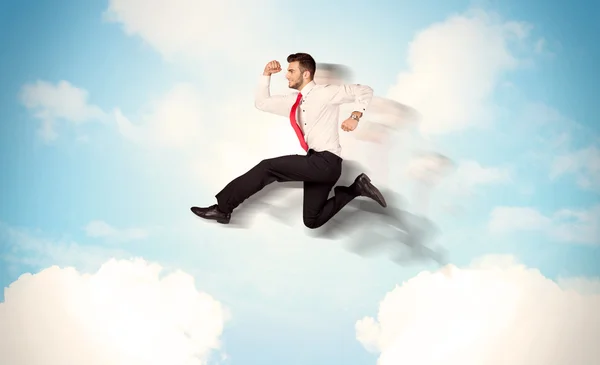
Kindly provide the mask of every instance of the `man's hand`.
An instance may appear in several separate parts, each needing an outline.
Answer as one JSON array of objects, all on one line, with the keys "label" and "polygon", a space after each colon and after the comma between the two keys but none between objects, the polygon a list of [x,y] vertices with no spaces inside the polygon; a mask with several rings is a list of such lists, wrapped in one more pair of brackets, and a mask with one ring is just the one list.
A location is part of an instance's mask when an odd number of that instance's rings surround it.
[{"label": "man's hand", "polygon": [[266,64],[266,65],[264,69],[263,75],[268,76],[273,75],[271,74],[277,73],[281,71],[281,66],[279,62],[275,60],[273,60]]},{"label": "man's hand", "polygon": [[358,123],[358,121],[352,118],[348,118],[342,123],[341,128],[342,130],[347,131],[352,131],[357,127]]}]

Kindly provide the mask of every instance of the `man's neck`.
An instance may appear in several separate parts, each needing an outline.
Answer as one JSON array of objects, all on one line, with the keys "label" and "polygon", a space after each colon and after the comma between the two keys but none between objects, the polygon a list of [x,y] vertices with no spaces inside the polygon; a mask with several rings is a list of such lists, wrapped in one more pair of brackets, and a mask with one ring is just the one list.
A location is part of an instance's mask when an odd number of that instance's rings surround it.
[{"label": "man's neck", "polygon": [[299,86],[297,90],[300,92],[302,92],[302,91],[307,84],[306,82],[305,84],[304,84],[300,86]]},{"label": "man's neck", "polygon": [[310,83],[312,82],[312,80],[304,83],[299,87],[298,86],[298,91],[301,93],[304,88]]}]

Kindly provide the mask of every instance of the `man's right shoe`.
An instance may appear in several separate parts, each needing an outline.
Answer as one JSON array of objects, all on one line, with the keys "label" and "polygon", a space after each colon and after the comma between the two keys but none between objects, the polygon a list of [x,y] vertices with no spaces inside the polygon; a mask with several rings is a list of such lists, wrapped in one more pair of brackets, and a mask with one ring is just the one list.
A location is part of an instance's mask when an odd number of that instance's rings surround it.
[{"label": "man's right shoe", "polygon": [[385,199],[381,193],[370,181],[370,178],[366,174],[362,173],[355,180],[353,184],[354,189],[360,196],[364,196],[372,199],[383,207],[387,206]]},{"label": "man's right shoe", "polygon": [[210,206],[205,208],[197,207],[191,207],[191,211],[196,215],[202,218],[211,220],[215,220],[219,223],[224,224],[230,223],[231,213],[225,213],[219,210],[217,204]]}]

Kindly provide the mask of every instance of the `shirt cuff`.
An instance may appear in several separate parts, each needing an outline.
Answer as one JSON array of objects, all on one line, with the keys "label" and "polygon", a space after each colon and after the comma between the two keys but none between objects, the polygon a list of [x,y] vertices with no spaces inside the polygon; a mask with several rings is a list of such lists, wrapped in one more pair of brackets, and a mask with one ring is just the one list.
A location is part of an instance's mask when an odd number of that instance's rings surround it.
[{"label": "shirt cuff", "polygon": [[364,114],[366,111],[368,105],[364,104],[355,103],[353,107],[352,111],[355,111],[360,112]]}]

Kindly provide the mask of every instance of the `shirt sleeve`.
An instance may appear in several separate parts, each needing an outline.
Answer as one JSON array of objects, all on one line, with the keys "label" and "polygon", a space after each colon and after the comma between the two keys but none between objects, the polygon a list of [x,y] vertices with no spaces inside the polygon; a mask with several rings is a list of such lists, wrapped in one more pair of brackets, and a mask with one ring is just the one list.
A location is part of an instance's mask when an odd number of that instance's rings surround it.
[{"label": "shirt sleeve", "polygon": [[356,111],[364,113],[367,109],[373,97],[373,89],[367,85],[351,84],[344,84],[340,85],[329,85],[328,87],[331,93],[330,103],[335,104],[340,104],[353,103],[353,111]]},{"label": "shirt sleeve", "polygon": [[292,106],[297,96],[293,94],[271,95],[270,90],[270,84],[271,76],[261,75],[255,95],[255,107],[262,111],[271,113],[288,118]]}]

